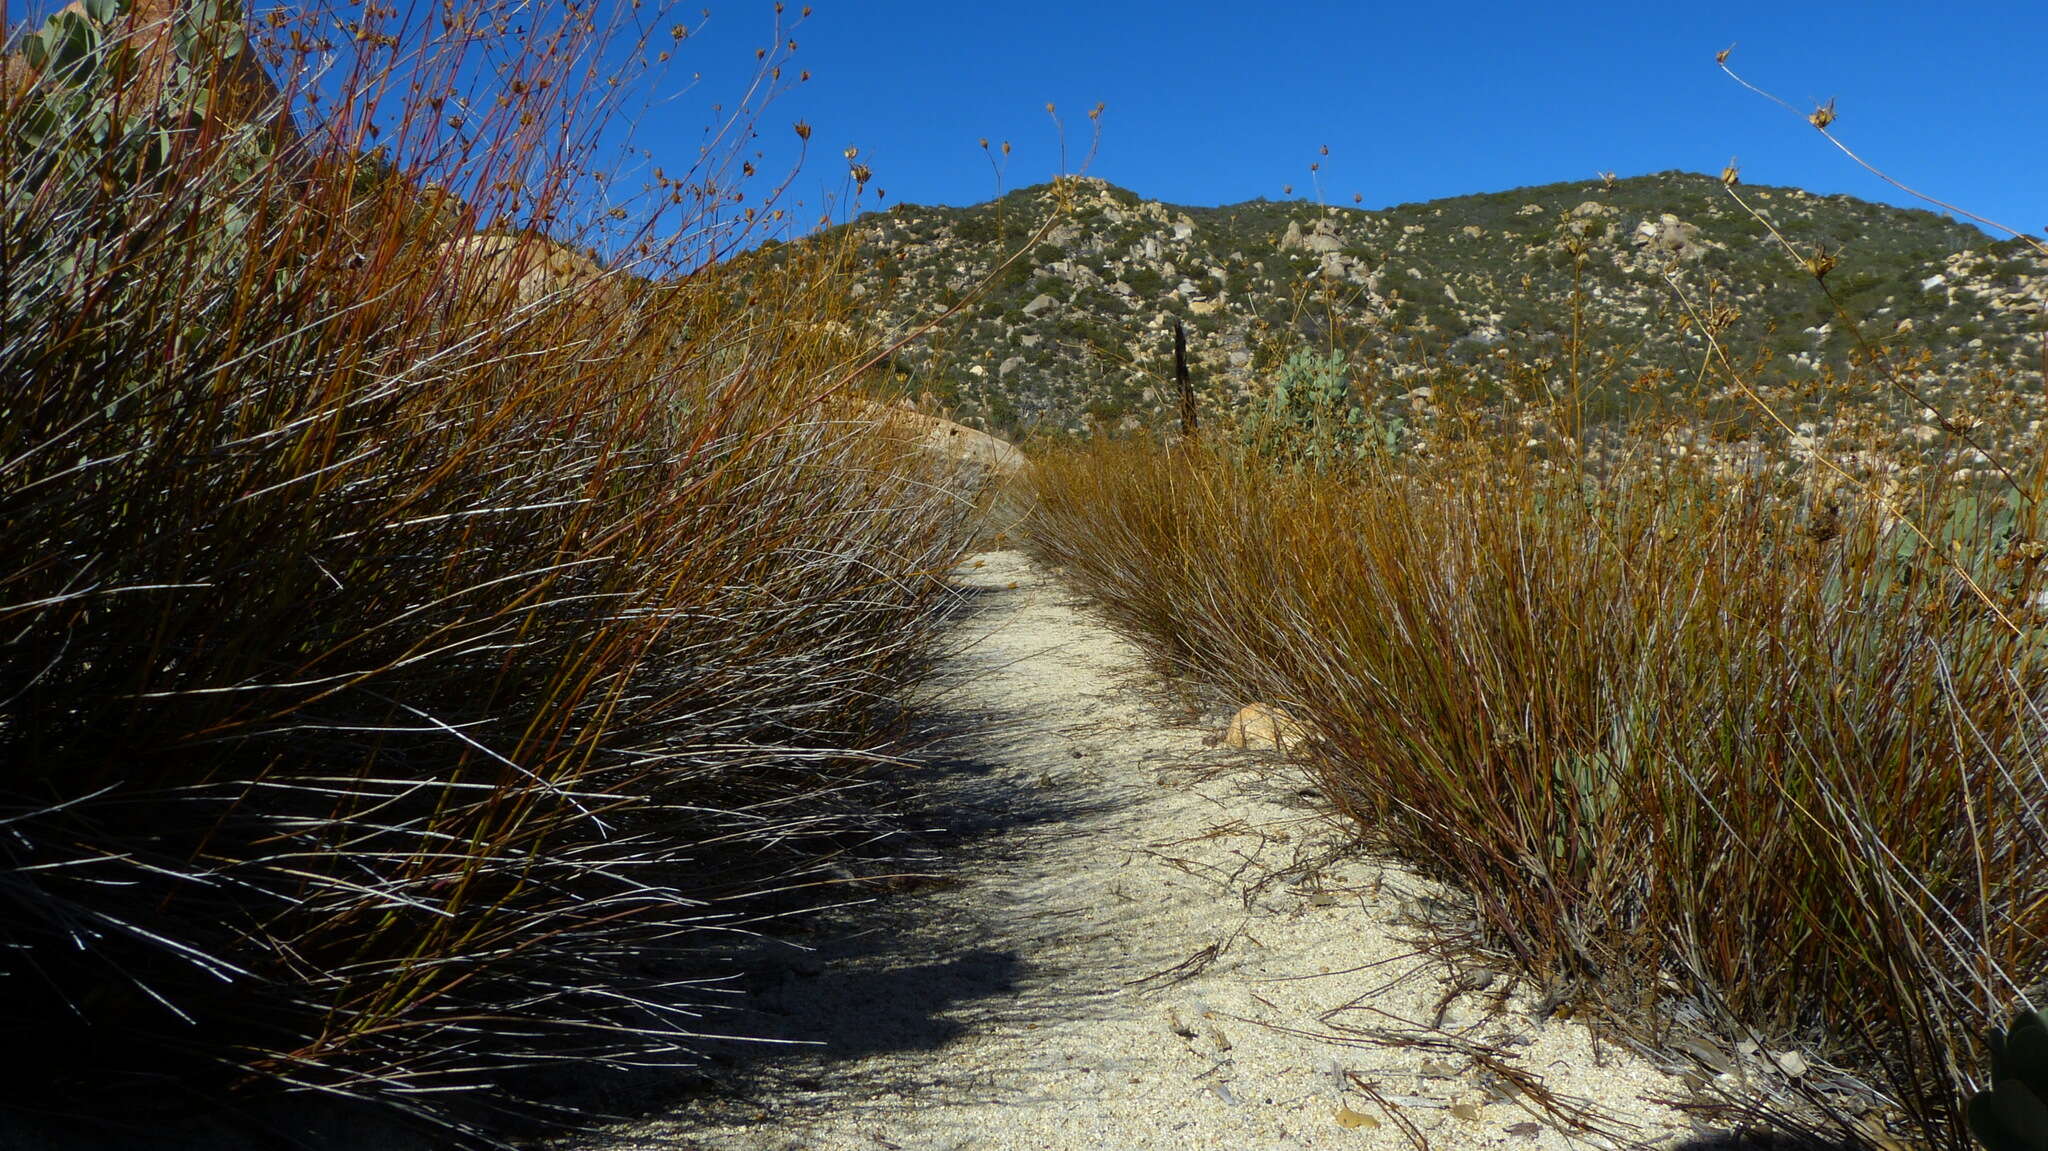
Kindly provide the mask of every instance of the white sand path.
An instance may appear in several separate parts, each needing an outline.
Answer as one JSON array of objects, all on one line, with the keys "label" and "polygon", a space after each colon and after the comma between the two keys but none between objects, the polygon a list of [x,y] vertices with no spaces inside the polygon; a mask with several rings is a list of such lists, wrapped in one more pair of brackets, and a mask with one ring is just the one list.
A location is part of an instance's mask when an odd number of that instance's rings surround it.
[{"label": "white sand path", "polygon": [[[823,1041],[754,1058],[757,1089],[743,1100],[716,1094],[583,1145],[614,1151],[712,1147],[754,1151],[924,1149],[1408,1148],[1417,1138],[1438,1149],[1504,1147],[1540,1151],[1674,1142],[1693,1130],[1685,1120],[1646,1098],[1684,1095],[1676,1081],[1573,1021],[1537,1018],[1510,980],[1416,955],[1402,914],[1429,886],[1349,849],[1345,828],[1318,815],[1297,773],[1274,758],[1209,746],[1220,720],[1176,711],[1134,647],[1111,633],[1079,599],[1017,552],[993,552],[963,578],[979,606],[967,616],[947,708],[964,733],[951,751],[975,766],[938,782],[949,825],[933,833],[934,867],[957,878],[827,921],[815,953],[757,979],[753,989],[787,1037]],[[1519,1074],[1573,1105],[1591,1105],[1610,1135],[1565,1131],[1508,1082]],[[1376,1028],[1420,1033],[1434,1048],[1391,1047],[1362,1034]]]}]

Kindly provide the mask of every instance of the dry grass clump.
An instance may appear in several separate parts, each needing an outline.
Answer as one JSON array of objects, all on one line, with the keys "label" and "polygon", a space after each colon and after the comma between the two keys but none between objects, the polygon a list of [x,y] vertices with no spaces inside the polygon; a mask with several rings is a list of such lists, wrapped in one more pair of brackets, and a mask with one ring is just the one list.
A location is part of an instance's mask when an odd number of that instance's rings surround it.
[{"label": "dry grass clump", "polygon": [[[0,880],[0,1034],[39,1071],[6,1087],[43,1107],[76,1090],[100,1108],[135,1083],[278,1085],[379,1097],[416,1109],[509,1070],[554,1062],[683,1063],[725,993],[704,958],[821,876],[846,846],[886,833],[858,793],[901,743],[901,706],[926,666],[967,529],[959,501],[898,451],[817,413],[852,361],[830,337],[845,300],[829,257],[744,274],[702,261],[735,242],[717,153],[595,243],[616,254],[590,278],[519,283],[446,242],[470,219],[508,236],[596,213],[582,167],[610,96],[592,63],[633,49],[582,7],[544,13],[464,3],[405,18],[371,9],[353,45],[319,42],[320,18],[277,33],[344,62],[317,76],[304,55],[273,62],[283,96],[232,117],[209,105],[219,61],[262,50],[198,6],[169,6],[171,24],[124,25],[119,5],[94,3],[62,30],[70,45],[0,107]],[[284,97],[318,89],[324,118],[299,132],[275,128]],[[168,26],[183,70],[148,86],[139,67]]]},{"label": "dry grass clump", "polygon": [[1931,487],[1885,508],[1850,497],[1808,498],[1768,477],[1713,477],[1699,464],[1646,452],[1611,461],[1598,478],[1482,436],[1337,472],[1277,471],[1215,447],[1103,443],[1036,462],[1042,506],[1031,543],[1167,661],[1233,698],[1276,701],[1314,730],[1306,752],[1330,800],[1383,846],[1470,893],[1481,940],[1550,986],[1631,1017],[1650,1036],[1748,1040],[1834,1062],[1848,1077],[1764,1075],[1827,1105],[1846,1137],[1870,1140],[1886,1128],[1957,1149],[1970,1143],[1958,1106],[1978,1075],[1977,1041],[2048,969],[2048,792],[2043,789],[2043,527],[2036,503]]}]

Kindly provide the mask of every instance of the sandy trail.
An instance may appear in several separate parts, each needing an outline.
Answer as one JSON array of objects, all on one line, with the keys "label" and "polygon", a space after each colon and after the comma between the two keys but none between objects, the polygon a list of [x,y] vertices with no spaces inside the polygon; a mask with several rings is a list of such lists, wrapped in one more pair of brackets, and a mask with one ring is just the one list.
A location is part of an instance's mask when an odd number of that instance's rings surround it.
[{"label": "sandy trail", "polygon": [[[1416,955],[1402,913],[1430,889],[1412,877],[1349,850],[1344,829],[1318,816],[1293,771],[1269,757],[1209,746],[1221,719],[1174,712],[1135,649],[1090,615],[1084,603],[1020,554],[997,551],[963,577],[974,598],[949,702],[961,767],[937,782],[945,827],[928,837],[947,882],[826,921],[815,951],[766,970],[751,987],[782,1037],[822,1042],[748,1055],[753,1092],[705,1096],[581,1146],[616,1151],[661,1148],[815,1149],[964,1148],[1120,1149],[1502,1147],[1538,1149],[1672,1142],[1692,1131],[1684,1119],[1644,1098],[1684,1095],[1678,1082],[1573,1022],[1537,1017],[1511,980]],[[1564,1131],[1510,1081],[1524,1075],[1569,1106],[1593,1106],[1607,1135]],[[1377,1028],[1420,1032],[1433,1048],[1390,1047],[1361,1033]]]}]

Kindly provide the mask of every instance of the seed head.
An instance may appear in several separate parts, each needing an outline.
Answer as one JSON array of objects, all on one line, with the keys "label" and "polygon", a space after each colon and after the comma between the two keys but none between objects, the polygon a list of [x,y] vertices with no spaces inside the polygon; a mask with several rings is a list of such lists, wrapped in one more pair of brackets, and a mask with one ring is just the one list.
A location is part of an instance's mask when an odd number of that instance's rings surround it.
[{"label": "seed head", "polygon": [[1834,502],[1830,502],[1814,513],[1810,519],[1806,529],[1808,535],[1815,543],[1823,546],[1838,537],[1841,533],[1840,506]]},{"label": "seed head", "polygon": [[1816,280],[1824,279],[1838,264],[1838,258],[1824,246],[1816,246],[1814,252],[1802,261],[1805,268]]}]

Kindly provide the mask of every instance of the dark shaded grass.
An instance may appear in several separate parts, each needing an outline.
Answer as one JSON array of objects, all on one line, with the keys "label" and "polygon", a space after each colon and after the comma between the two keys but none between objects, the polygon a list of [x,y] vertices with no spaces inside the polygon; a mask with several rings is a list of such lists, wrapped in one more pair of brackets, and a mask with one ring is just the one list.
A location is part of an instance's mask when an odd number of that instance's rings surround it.
[{"label": "dark shaded grass", "polygon": [[[0,268],[0,1039],[38,1062],[5,1092],[39,1108],[109,1104],[131,1090],[261,1095],[278,1087],[381,1100],[426,1116],[451,1114],[437,1100],[542,1064],[689,1065],[700,1035],[720,1033],[720,954],[728,939],[832,896],[839,854],[892,832],[863,792],[906,749],[904,709],[932,663],[974,506],[924,464],[821,412],[852,366],[836,252],[752,274],[701,262],[720,233],[719,155],[705,159],[673,243],[653,244],[660,205],[645,214],[632,269],[535,295],[499,288],[500,272],[453,255],[424,185],[469,189],[478,220],[543,221],[573,214],[589,120],[609,110],[583,63],[617,31],[572,8],[514,38],[507,9],[475,4],[421,23],[406,55],[346,68],[328,121],[279,151],[260,127],[196,115],[188,93],[148,94],[111,70],[81,90],[127,116],[137,135],[31,137],[25,128],[55,81],[12,96],[0,117],[6,201]],[[424,77],[397,120],[415,171],[395,175],[360,153],[372,104]],[[460,81],[480,122],[448,129],[434,87]],[[479,68],[484,43],[510,52],[511,66]]]},{"label": "dark shaded grass", "polygon": [[1775,1079],[1781,1098],[1806,1092],[1805,1118],[1856,1140],[1892,1131],[1957,1149],[1970,1143],[1958,1104],[1979,1081],[1978,1039],[2044,971],[2043,783],[2038,528],[2030,505],[1933,487],[1899,501],[1932,542],[1874,503],[1854,501],[1838,520],[1768,478],[1714,477],[1703,467],[1643,452],[1594,477],[1479,440],[1338,476],[1282,475],[1205,448],[1102,443],[1038,463],[1041,506],[1031,544],[1169,663],[1240,702],[1265,698],[1297,711],[1316,732],[1306,751],[1330,800],[1387,849],[1469,892],[1485,945],[1571,997],[1601,1004],[1652,1041],[1705,1036],[1727,1049],[1744,1038],[1834,1061],[1845,1074]]}]

